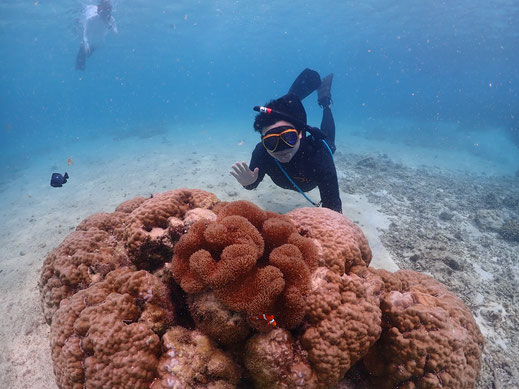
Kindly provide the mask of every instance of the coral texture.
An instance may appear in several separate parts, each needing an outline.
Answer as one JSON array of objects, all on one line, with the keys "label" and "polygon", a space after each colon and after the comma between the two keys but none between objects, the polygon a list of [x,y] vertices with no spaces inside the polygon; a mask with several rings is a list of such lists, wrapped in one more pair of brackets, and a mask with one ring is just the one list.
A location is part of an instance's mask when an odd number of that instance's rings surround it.
[{"label": "coral texture", "polygon": [[206,292],[188,296],[188,301],[189,311],[198,329],[215,341],[219,344],[224,345],[228,345],[243,342],[251,332],[245,318],[241,315],[226,308],[216,297],[213,291],[207,290]]},{"label": "coral texture", "polygon": [[401,270],[395,273],[380,270],[376,271],[384,280],[386,291],[381,300],[384,327],[381,338],[369,352],[363,363],[373,378],[375,386],[381,388],[412,387],[427,388],[445,387],[452,388],[472,388],[479,373],[484,340],[481,333],[472,315],[463,302],[432,277],[412,271]]},{"label": "coral texture", "polygon": [[[74,232],[67,237],[60,245],[50,253],[44,263],[39,284],[45,318],[49,324],[62,299],[104,279],[107,273],[122,266],[131,266],[133,262],[139,264],[139,255],[145,255],[144,263],[148,264],[157,259],[153,254],[160,252],[166,256],[162,259],[158,259],[159,264],[171,258],[172,246],[191,224],[203,217],[216,219],[216,215],[207,209],[194,208],[198,206],[210,207],[218,201],[212,193],[195,190],[183,189],[167,192],[148,199],[140,197],[126,201],[119,205],[113,213],[99,213],[91,216],[80,223]],[[167,231],[152,226],[154,222],[158,225],[165,220],[170,225]],[[134,251],[129,253],[127,249],[128,243],[125,239],[130,239]],[[179,216],[166,218],[169,212]],[[143,224],[139,228],[135,227],[140,220]],[[150,232],[139,233],[151,227]],[[139,236],[143,237],[141,241],[137,240]],[[154,241],[151,237],[159,237]]]},{"label": "coral texture", "polygon": [[289,331],[280,328],[266,333],[257,334],[247,341],[245,356],[245,364],[254,381],[254,385],[256,389],[270,389],[301,388],[310,389],[318,387],[317,377],[313,371],[306,352],[294,338]]},{"label": "coral texture", "polygon": [[360,228],[343,215],[326,208],[298,208],[286,214],[297,226],[301,234],[306,237],[312,238],[320,250],[320,259],[319,266],[325,266],[340,275],[354,271],[359,268],[363,268],[370,265],[372,257],[372,253],[366,238]]},{"label": "coral texture", "polygon": [[169,302],[167,288],[154,276],[144,271],[135,271],[128,268],[120,268],[108,274],[104,281],[99,282],[86,289],[80,291],[68,299],[64,300],[54,316],[51,327],[51,349],[57,383],[60,388],[98,388],[102,387],[119,388],[147,388],[154,378],[160,353],[160,334],[174,323],[173,308]]},{"label": "coral texture", "polygon": [[74,231],[55,249],[50,253],[44,263],[40,281],[40,289],[44,314],[48,324],[62,300],[104,278],[107,273],[121,266],[131,264],[121,241],[117,241],[115,236],[104,230],[97,228],[93,220],[105,222],[105,217],[92,217],[82,223],[81,227],[89,229]]},{"label": "coral texture", "polygon": [[295,227],[288,219],[272,214],[268,214],[249,202],[239,201],[228,204],[219,210],[216,222],[202,220],[192,225],[188,233],[182,236],[176,246],[171,268],[176,282],[189,294],[199,293],[209,288],[214,291],[215,295],[228,309],[250,315],[269,313],[274,314],[279,325],[288,328],[292,328],[299,324],[303,318],[306,305],[304,297],[309,291],[311,271],[316,267],[317,252],[311,241],[298,235]]},{"label": "coral texture", "polygon": [[182,221],[188,211],[197,208],[211,209],[219,201],[214,194],[198,190],[179,189],[156,195],[142,203],[132,211],[128,218],[125,236],[126,243],[130,257],[139,269],[153,269],[160,266],[165,262],[170,260],[173,253],[173,246],[180,235],[184,232]]},{"label": "coral texture", "polygon": [[162,338],[163,353],[158,366],[158,378],[153,382],[151,389],[171,388],[214,389],[229,389],[236,388],[241,376],[239,366],[233,361],[231,357],[218,348],[210,338],[196,330],[192,331],[179,326],[171,328]]},{"label": "coral texture", "polygon": [[315,388],[326,388],[333,387],[356,362],[365,356],[369,349],[377,340],[381,332],[381,312],[379,306],[379,296],[383,285],[378,277],[367,275],[367,278],[361,278],[355,274],[338,276],[338,274],[323,267],[319,267],[314,273],[312,281],[312,292],[308,297],[307,319],[309,328],[304,332],[300,340],[303,347],[308,351],[309,359],[318,377],[318,384]]}]

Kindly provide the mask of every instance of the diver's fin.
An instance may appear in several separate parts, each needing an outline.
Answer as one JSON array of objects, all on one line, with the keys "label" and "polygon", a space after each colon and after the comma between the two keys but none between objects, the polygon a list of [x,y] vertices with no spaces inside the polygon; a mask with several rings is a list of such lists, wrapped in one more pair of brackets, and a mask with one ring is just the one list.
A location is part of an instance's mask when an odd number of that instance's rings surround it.
[{"label": "diver's fin", "polygon": [[332,102],[331,97],[331,86],[333,79],[333,73],[332,73],[327,76],[323,78],[319,87],[317,90],[318,94],[318,104],[323,108],[327,108],[331,103]]},{"label": "diver's fin", "polygon": [[321,83],[320,75],[315,71],[308,68],[302,71],[293,83],[290,88],[288,93],[295,94],[301,101],[318,88]]},{"label": "diver's fin", "polygon": [[82,43],[77,54],[76,61],[76,69],[79,70],[85,70],[86,61],[87,55],[85,48],[83,44]]}]

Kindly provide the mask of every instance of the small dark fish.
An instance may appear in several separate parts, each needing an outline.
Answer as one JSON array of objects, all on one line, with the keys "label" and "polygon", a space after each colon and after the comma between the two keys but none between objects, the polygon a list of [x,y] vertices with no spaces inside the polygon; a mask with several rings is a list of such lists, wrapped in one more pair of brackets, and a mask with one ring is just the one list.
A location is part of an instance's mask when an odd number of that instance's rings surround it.
[{"label": "small dark fish", "polygon": [[59,173],[53,173],[51,178],[50,185],[53,187],[62,187],[62,185],[66,183],[68,178],[69,178],[68,174],[65,172],[64,176]]}]

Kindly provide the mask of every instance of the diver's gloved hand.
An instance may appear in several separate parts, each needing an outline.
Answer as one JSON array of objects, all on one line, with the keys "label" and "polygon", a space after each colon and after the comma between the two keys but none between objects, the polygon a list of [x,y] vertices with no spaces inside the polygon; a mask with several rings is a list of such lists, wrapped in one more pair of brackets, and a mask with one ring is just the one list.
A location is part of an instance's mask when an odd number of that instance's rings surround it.
[{"label": "diver's gloved hand", "polygon": [[234,171],[230,171],[230,174],[235,177],[238,182],[244,187],[253,184],[258,178],[259,169],[257,166],[252,172],[249,168],[246,162],[237,162],[231,166]]}]

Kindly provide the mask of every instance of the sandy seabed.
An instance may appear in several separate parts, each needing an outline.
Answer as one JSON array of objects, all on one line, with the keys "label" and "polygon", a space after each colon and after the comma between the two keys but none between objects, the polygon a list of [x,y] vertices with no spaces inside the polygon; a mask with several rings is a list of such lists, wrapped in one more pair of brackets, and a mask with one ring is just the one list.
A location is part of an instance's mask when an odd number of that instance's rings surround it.
[{"label": "sandy seabed", "polygon": [[[395,270],[399,267],[428,273],[445,284],[462,299],[472,311],[486,339],[481,376],[476,389],[519,387],[519,307],[519,242],[505,238],[501,229],[505,222],[519,219],[519,178],[513,175],[489,176],[481,174],[486,162],[479,158],[466,164],[475,168],[472,172],[447,170],[445,166],[433,167],[423,155],[420,166],[407,163],[399,147],[377,148],[359,147],[352,154],[351,139],[339,146],[335,158],[338,171],[344,213],[362,228],[374,253],[373,266]],[[54,155],[35,158],[30,169],[23,170],[10,181],[0,184],[2,234],[0,238],[0,286],[2,293],[0,339],[0,388],[56,388],[49,348],[49,329],[41,312],[38,282],[44,259],[85,217],[98,212],[112,212],[119,203],[132,198],[184,187],[211,191],[224,201],[249,200],[263,208],[282,213],[308,204],[298,193],[280,190],[268,178],[254,191],[243,190],[228,173],[235,160],[249,160],[253,144],[251,139],[230,138],[221,150],[215,148],[210,137],[179,144],[163,133],[148,139],[120,139],[112,144],[77,145]],[[63,188],[50,188],[49,183],[51,172],[68,170],[71,179]],[[431,154],[436,161],[449,161],[449,155],[439,155],[437,150]],[[311,191],[309,197],[318,201],[318,191]],[[68,156],[73,157],[74,165],[66,166]]]}]

